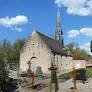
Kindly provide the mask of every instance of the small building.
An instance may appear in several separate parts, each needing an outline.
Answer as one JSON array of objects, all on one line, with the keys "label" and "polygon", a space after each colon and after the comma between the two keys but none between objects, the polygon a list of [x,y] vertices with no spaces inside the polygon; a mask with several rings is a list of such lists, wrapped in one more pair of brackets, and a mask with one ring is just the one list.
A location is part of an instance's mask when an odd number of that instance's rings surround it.
[{"label": "small building", "polygon": [[92,59],[91,59],[87,61],[87,67],[92,67]]},{"label": "small building", "polygon": [[67,71],[72,70],[73,66],[73,58],[68,56],[69,57],[63,56],[62,55],[61,62],[61,71],[64,70],[62,71],[66,71],[69,70]]},{"label": "small building", "polygon": [[76,69],[83,69],[81,68],[86,69],[87,64],[86,61],[87,60],[74,60],[74,65]]}]

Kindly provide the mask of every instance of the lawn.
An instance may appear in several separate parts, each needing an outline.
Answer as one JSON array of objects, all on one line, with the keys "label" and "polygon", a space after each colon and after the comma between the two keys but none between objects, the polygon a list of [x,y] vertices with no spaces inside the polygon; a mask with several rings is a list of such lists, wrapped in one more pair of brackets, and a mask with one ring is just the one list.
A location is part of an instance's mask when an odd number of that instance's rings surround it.
[{"label": "lawn", "polygon": [[64,81],[68,80],[69,79],[72,77],[72,72],[68,72],[68,73],[63,74],[58,77],[59,80]]},{"label": "lawn", "polygon": [[88,78],[92,77],[92,67],[88,67],[86,70],[86,75]]},{"label": "lawn", "polygon": [[[69,79],[72,77],[72,72],[68,72],[70,73],[66,73],[59,76],[58,79],[64,80],[68,80]],[[88,67],[87,69],[86,67],[86,74],[87,78],[92,78],[92,67]]]}]

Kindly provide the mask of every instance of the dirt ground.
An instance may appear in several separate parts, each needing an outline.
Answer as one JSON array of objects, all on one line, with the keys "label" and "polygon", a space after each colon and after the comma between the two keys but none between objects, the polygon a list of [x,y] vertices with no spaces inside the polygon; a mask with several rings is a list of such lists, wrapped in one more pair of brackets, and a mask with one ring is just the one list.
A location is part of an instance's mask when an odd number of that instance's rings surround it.
[{"label": "dirt ground", "polygon": [[[65,82],[61,83],[59,83],[59,90],[57,92],[92,92],[92,78],[90,78],[90,80],[89,78],[85,84],[81,83],[83,82],[77,81],[77,89],[75,90],[70,88],[74,86],[73,85],[72,79],[69,80]],[[50,92],[49,88],[45,88],[42,90],[38,92]],[[51,92],[55,92],[54,90],[54,86],[53,89]]]},{"label": "dirt ground", "polygon": [[[90,78],[90,80],[89,78],[85,84],[84,85],[81,81],[77,81],[77,89],[75,90],[70,88],[74,86],[73,85],[72,79],[70,79],[62,83],[63,82],[59,82],[59,90],[56,92],[92,92],[92,78]],[[29,88],[20,89],[20,92],[55,92],[54,88],[54,84],[53,83],[51,87],[50,83],[50,79],[45,79],[47,80],[43,80],[41,83],[49,85],[50,86],[47,86],[40,90],[39,91],[33,90]],[[51,89],[52,89],[52,90],[51,91]]]}]

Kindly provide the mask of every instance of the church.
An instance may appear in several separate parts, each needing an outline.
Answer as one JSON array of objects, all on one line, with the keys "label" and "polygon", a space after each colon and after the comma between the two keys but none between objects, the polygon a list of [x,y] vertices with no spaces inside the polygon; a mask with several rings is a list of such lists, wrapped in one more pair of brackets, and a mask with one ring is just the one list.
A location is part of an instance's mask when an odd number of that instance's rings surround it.
[{"label": "church", "polygon": [[[68,51],[64,46],[63,33],[61,24],[61,20],[60,11],[58,7],[57,14],[56,25],[56,29],[54,34],[54,38],[51,38],[47,36],[42,33],[41,33],[37,30],[33,30],[31,37],[27,40],[25,44],[21,50],[20,55],[20,70],[23,71],[27,71],[29,67],[30,67],[32,71],[36,72],[37,67],[41,67],[41,68],[44,73],[48,73],[49,71],[48,69],[51,65],[52,62],[57,67],[58,71],[61,71],[62,69],[62,56],[66,56],[68,55]],[[68,67],[68,64],[67,65]]]}]

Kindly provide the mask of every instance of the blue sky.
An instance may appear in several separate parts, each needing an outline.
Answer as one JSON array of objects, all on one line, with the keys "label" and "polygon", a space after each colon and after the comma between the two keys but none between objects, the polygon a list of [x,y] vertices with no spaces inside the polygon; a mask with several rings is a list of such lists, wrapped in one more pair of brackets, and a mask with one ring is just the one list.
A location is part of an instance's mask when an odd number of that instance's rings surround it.
[{"label": "blue sky", "polygon": [[0,40],[7,39],[12,42],[14,42],[16,39],[27,38],[30,36],[33,29],[36,29],[43,33],[48,35],[51,36],[54,34],[56,23],[57,6],[60,7],[61,19],[62,23],[62,27],[64,34],[64,38],[65,44],[67,44],[73,41],[73,42],[77,42],[81,48],[86,50],[86,51],[90,53],[89,47],[89,43],[92,38],[92,0],[75,0],[77,1],[71,0],[0,0]]}]

